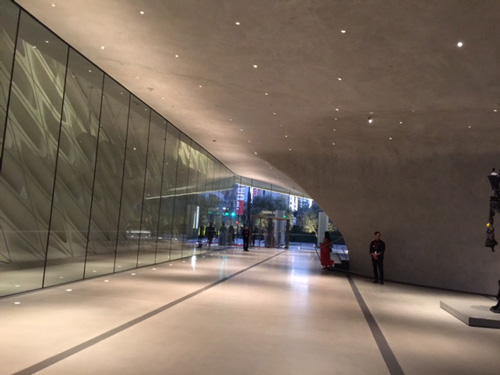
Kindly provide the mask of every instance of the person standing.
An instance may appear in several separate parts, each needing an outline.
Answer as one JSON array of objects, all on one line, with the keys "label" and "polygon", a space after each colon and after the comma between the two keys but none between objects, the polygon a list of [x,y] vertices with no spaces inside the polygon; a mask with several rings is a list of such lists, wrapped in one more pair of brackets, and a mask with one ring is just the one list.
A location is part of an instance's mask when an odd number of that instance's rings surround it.
[{"label": "person standing", "polygon": [[330,254],[331,252],[331,245],[332,245],[329,232],[327,231],[326,230],[324,240],[321,242],[320,247],[320,256],[321,264],[324,268],[333,266],[334,262],[331,258]]},{"label": "person standing", "polygon": [[383,265],[385,250],[385,243],[380,239],[381,233],[377,231],[374,234],[375,238],[370,244],[370,254],[372,258],[372,262],[374,275],[374,279],[373,283],[377,283],[384,284],[384,269]]},{"label": "person standing", "polygon": [[208,241],[209,248],[211,248],[212,242],[215,236],[215,229],[212,223],[210,223],[206,230],[206,234]]},{"label": "person standing", "polygon": [[244,251],[250,251],[248,250],[249,244],[250,232],[248,227],[249,226],[245,225],[243,231],[242,229],[243,245]]},{"label": "person standing", "polygon": [[233,244],[234,246],[235,234],[235,230],[232,224],[230,224],[228,232],[229,234],[229,239],[231,247]]}]

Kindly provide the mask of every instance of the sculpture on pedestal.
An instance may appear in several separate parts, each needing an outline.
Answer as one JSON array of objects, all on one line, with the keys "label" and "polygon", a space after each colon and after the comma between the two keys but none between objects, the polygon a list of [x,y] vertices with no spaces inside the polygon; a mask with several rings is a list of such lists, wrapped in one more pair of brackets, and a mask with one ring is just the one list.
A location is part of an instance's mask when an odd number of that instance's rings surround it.
[{"label": "sculpture on pedestal", "polygon": [[[500,213],[500,177],[493,167],[492,171],[488,177],[491,187],[494,193],[490,198],[489,220],[487,224],[486,237],[485,246],[491,248],[492,251],[495,251],[495,246],[499,243],[495,240],[493,224],[494,220],[493,218],[496,212]],[[489,310],[495,313],[500,313],[500,280],[498,280],[499,288],[497,296],[498,303]]]}]

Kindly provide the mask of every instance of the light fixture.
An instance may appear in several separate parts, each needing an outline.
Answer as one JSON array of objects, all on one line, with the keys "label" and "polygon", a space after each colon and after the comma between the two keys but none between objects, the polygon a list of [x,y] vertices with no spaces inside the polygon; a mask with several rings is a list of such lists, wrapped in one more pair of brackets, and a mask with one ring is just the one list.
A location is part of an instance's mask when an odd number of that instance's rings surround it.
[{"label": "light fixture", "polygon": [[17,301],[13,303],[16,305],[20,305],[22,303],[18,301]]},{"label": "light fixture", "polygon": [[177,54],[174,56],[177,58],[180,56]]},{"label": "light fixture", "polygon": [[343,79],[340,77],[338,77],[338,80],[341,81]]},{"label": "light fixture", "polygon": [[104,50],[105,48],[105,46],[101,46],[101,50]]},{"label": "light fixture", "polygon": [[240,24],[241,23],[237,21],[236,20],[235,25],[239,26]]},{"label": "light fixture", "polygon": [[346,30],[341,30],[341,33],[345,34],[346,32]]},{"label": "light fixture", "polygon": [[336,107],[335,111],[339,111],[338,107],[337,109]]},{"label": "light fixture", "polygon": [[394,138],[390,137],[389,136],[389,140],[392,140]]},{"label": "light fixture", "polygon": [[458,48],[459,47],[462,47],[463,45],[463,41],[462,43],[461,41],[457,43]]},{"label": "light fixture", "polygon": [[142,15],[144,15],[144,11],[142,11],[138,12]]},{"label": "light fixture", "polygon": [[269,95],[266,91],[265,95],[268,96]]},{"label": "light fixture", "polygon": [[253,67],[254,68],[258,68],[258,65],[254,64]]},{"label": "light fixture", "polygon": [[199,88],[202,88],[204,86],[200,85],[199,84]]},{"label": "light fixture", "polygon": [[368,118],[368,122],[370,125],[373,121],[373,119],[370,115]]}]

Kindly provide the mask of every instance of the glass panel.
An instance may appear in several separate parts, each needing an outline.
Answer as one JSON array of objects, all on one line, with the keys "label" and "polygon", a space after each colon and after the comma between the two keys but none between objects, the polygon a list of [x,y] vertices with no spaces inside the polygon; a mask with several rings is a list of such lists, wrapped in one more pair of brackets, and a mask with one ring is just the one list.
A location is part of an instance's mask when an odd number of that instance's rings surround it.
[{"label": "glass panel", "polygon": [[[2,174],[0,181],[0,224],[2,269],[0,273],[0,294],[16,293],[42,287],[43,270],[46,254],[48,230],[52,199],[57,148],[61,116],[62,98],[68,48],[51,33],[22,11],[17,45],[16,58],[13,74],[13,89],[11,94],[3,159]],[[19,270],[29,268],[29,272]]]},{"label": "glass panel", "polygon": [[167,132],[166,134],[167,125],[166,121],[157,114],[153,113],[151,119],[147,164],[146,175],[145,198],[141,226],[141,231],[149,235],[141,239],[140,244],[140,249],[138,265],[143,266],[155,263],[157,240],[159,236],[158,232],[158,228],[160,201],[162,185],[162,177],[164,158],[164,154]]},{"label": "glass panel", "polygon": [[190,140],[188,137],[181,133],[178,155],[179,155],[177,170],[174,210],[173,233],[171,253],[171,257],[174,259],[182,257],[182,245],[186,238],[186,219],[186,205],[187,201],[186,196],[188,190],[187,187],[189,175],[190,144]]},{"label": "glass panel", "polygon": [[197,239],[197,253],[203,253],[207,251],[206,245],[206,241],[204,238],[205,233],[205,229],[208,225],[208,220],[207,183],[207,173],[208,163],[209,159],[205,150],[200,150],[198,166],[199,166],[198,173],[198,193],[196,197],[196,203],[199,208],[198,218]]},{"label": "glass panel", "polygon": [[[0,4],[0,150],[3,149],[3,140],[5,127],[7,106],[10,86],[15,44],[15,36],[19,19],[19,8],[9,1],[2,1]],[[4,262],[0,251],[0,262]]]},{"label": "glass panel", "polygon": [[150,116],[150,109],[143,103],[136,98],[132,97],[130,108],[125,164],[123,188],[121,206],[116,264],[115,271],[121,271],[137,267],[139,246],[141,239],[150,239],[151,233],[141,231],[141,221],[144,198],[144,187],[146,164],[148,140]]},{"label": "glass panel", "polygon": [[180,132],[170,124],[168,124],[165,151],[165,158],[163,166],[162,191],[162,196],[160,208],[159,227],[159,233],[157,247],[157,262],[167,261],[171,259],[170,253],[173,234],[173,227],[176,181]]},{"label": "glass panel", "polygon": [[63,112],[63,121],[60,137],[56,179],[47,258],[47,267],[45,275],[45,286],[58,284],[83,278],[85,257],[86,251],[96,155],[96,150],[99,131],[99,121],[102,93],[103,73],[76,52],[71,49],[69,60]]},{"label": "glass panel", "polygon": [[130,95],[124,88],[106,76],[102,104],[101,125],[99,137],[98,151],[91,218],[91,224],[89,236],[85,278],[113,273],[114,266],[120,209],[120,198],[122,189],[123,169],[126,143],[128,115]]},{"label": "glass panel", "polygon": [[195,255],[196,253],[196,248],[199,225],[199,206],[197,200],[198,181],[199,173],[200,157],[199,146],[192,142],[191,143],[190,160],[188,182],[186,202],[186,240],[184,243],[183,252],[184,256]]}]

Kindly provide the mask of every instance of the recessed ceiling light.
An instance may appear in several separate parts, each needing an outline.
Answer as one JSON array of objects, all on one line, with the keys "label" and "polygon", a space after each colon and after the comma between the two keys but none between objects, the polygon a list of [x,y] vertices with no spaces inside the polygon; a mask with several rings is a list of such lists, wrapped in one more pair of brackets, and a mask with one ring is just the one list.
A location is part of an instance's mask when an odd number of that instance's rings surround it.
[{"label": "recessed ceiling light", "polygon": [[463,41],[462,43],[461,41],[457,43],[458,48],[459,47],[462,47],[463,45]]},{"label": "recessed ceiling light", "polygon": [[162,100],[165,100],[165,97],[162,97]]},{"label": "recessed ceiling light", "polygon": [[368,118],[368,123],[370,123],[370,125],[373,121],[372,117],[370,115]]},{"label": "recessed ceiling light", "polygon": [[199,84],[199,88],[202,88],[204,86],[200,85]]},{"label": "recessed ceiling light", "polygon": [[53,7],[57,6],[55,4],[51,4],[52,8]]},{"label": "recessed ceiling light", "polygon": [[253,67],[254,68],[258,68],[258,65],[254,64]]},{"label": "recessed ceiling light", "polygon": [[285,135],[285,138],[288,138],[288,135]]},{"label": "recessed ceiling light", "polygon": [[240,131],[243,132],[243,129],[241,127]]},{"label": "recessed ceiling light", "polygon": [[390,137],[389,136],[389,140],[392,140],[394,138]]},{"label": "recessed ceiling light", "polygon": [[290,149],[289,147],[289,151],[292,151],[291,147]]},{"label": "recessed ceiling light", "polygon": [[138,12],[142,15],[144,15],[144,11],[142,11]]},{"label": "recessed ceiling light", "polygon": [[50,42],[47,40],[44,42],[47,44]]},{"label": "recessed ceiling light", "polygon": [[66,289],[67,292],[71,292],[73,290],[71,289]]},{"label": "recessed ceiling light", "polygon": [[136,79],[139,79],[139,76],[136,76]]},{"label": "recessed ceiling light", "polygon": [[335,146],[335,143],[332,143],[333,146]]},{"label": "recessed ceiling light", "polygon": [[266,91],[265,95],[268,96],[269,95]]},{"label": "recessed ceiling light", "polygon": [[346,30],[341,30],[341,33],[345,34],[346,32]]},{"label": "recessed ceiling light", "polygon": [[341,81],[343,79],[340,77],[338,77],[338,80]]},{"label": "recessed ceiling light", "polygon": [[337,109],[336,107],[335,111],[339,111],[338,107]]},{"label": "recessed ceiling light", "polygon": [[253,153],[256,155],[259,153],[255,152]]},{"label": "recessed ceiling light", "polygon": [[336,131],[335,127],[333,130],[334,131]]},{"label": "recessed ceiling light", "polygon": [[471,126],[469,124],[468,128],[471,129]]},{"label": "recessed ceiling light", "polygon": [[498,110],[496,109],[494,109],[493,112],[498,112]]},{"label": "recessed ceiling light", "polygon": [[275,112],[273,112],[273,115],[277,115],[277,113]]},{"label": "recessed ceiling light", "polygon": [[248,140],[248,143],[251,143],[251,140]]},{"label": "recessed ceiling light", "polygon": [[18,301],[17,301],[13,303],[16,305],[20,305],[22,303]]},{"label": "recessed ceiling light", "polygon": [[236,21],[235,24],[239,26],[240,24],[240,22]]},{"label": "recessed ceiling light", "polygon": [[403,124],[402,120],[401,122],[400,120],[399,124]]},{"label": "recessed ceiling light", "polygon": [[174,56],[177,58],[180,56],[177,54]]}]

